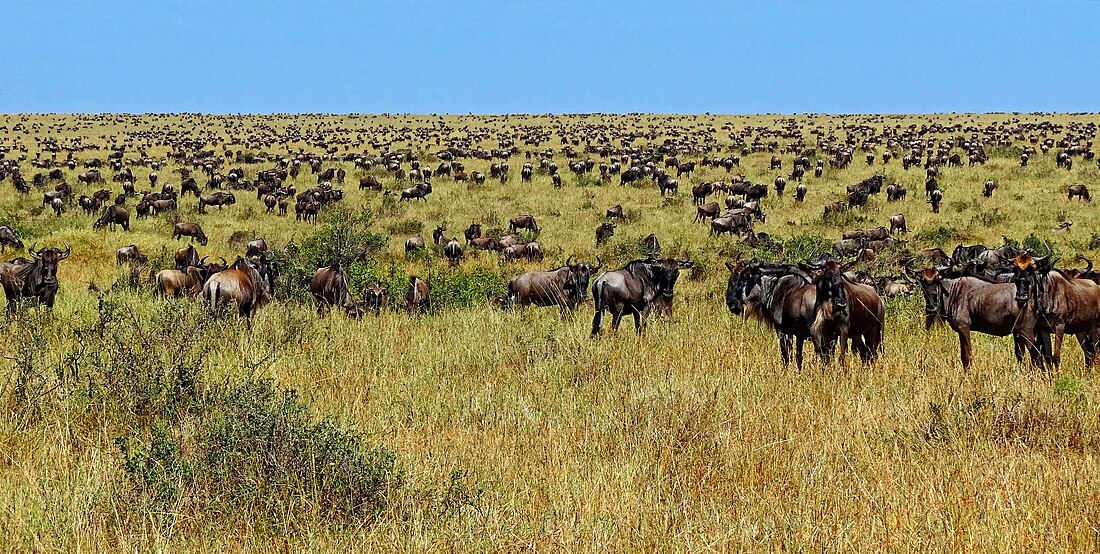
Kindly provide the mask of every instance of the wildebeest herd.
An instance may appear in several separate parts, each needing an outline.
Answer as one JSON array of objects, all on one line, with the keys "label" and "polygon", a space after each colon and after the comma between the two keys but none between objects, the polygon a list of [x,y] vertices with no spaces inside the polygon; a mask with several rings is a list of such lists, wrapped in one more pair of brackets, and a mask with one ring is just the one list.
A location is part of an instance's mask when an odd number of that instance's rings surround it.
[{"label": "wildebeest herd", "polygon": [[[783,224],[782,206],[822,200],[816,209],[822,222],[866,222],[866,209],[881,197],[888,205],[907,206],[907,187],[896,175],[919,174],[931,217],[939,217],[949,199],[991,198],[1008,188],[991,178],[973,192],[943,186],[959,168],[1012,161],[1021,172],[1049,156],[1059,171],[1074,171],[1074,160],[1092,162],[1096,123],[1009,118],[983,126],[963,122],[892,125],[890,119],[831,126],[779,119],[771,126],[670,123],[644,126],[588,121],[582,117],[550,125],[471,120],[464,128],[426,120],[421,126],[362,126],[354,130],[319,123],[308,130],[260,125],[230,132],[224,143],[184,132],[136,130],[107,138],[61,139],[27,121],[8,120],[0,150],[0,182],[9,181],[21,196],[41,188],[42,205],[57,217],[81,217],[67,211],[75,201],[94,230],[132,233],[131,210],[138,220],[171,220],[171,239],[189,243],[176,251],[172,267],[151,268],[143,246],[127,241],[114,255],[119,266],[128,267],[130,281],[166,298],[198,297],[214,311],[226,306],[249,318],[274,299],[280,272],[271,245],[257,237],[233,260],[198,253],[214,239],[204,231],[200,216],[257,208],[261,217],[284,218],[293,207],[296,221],[279,225],[315,224],[328,207],[347,201],[343,185],[350,175],[364,201],[406,210],[442,202],[460,186],[472,191],[511,183],[522,196],[541,175],[552,191],[568,185],[617,189],[624,202],[603,205],[588,230],[589,247],[547,242],[547,213],[522,211],[493,224],[475,220],[458,236],[448,236],[445,221],[430,221],[431,241],[419,233],[400,237],[407,258],[434,251],[451,268],[472,257],[496,256],[501,264],[540,264],[548,257],[566,260],[560,267],[519,272],[507,281],[506,291],[488,301],[499,307],[554,306],[567,316],[590,298],[594,308],[592,336],[601,334],[605,312],[614,331],[628,315],[641,333],[651,311],[670,314],[679,272],[695,268],[691,249],[678,244],[668,256],[652,228],[616,259],[621,269],[604,271],[604,258],[641,209],[623,203],[643,193],[662,210],[690,192],[691,208],[682,212],[683,228],[702,222],[710,241],[734,241],[739,255],[728,256],[727,309],[763,323],[776,332],[783,361],[801,363],[807,338],[822,361],[851,351],[868,364],[876,361],[885,343],[886,297],[923,294],[928,326],[943,321],[959,334],[962,365],[972,362],[971,332],[1013,337],[1017,359],[1040,365],[1059,365],[1064,334],[1074,334],[1091,365],[1100,341],[1100,280],[1092,269],[1057,269],[1052,245],[1029,250],[1008,242],[999,247],[959,246],[950,256],[938,248],[914,249],[908,242],[911,221],[899,210],[873,226],[843,229],[830,254],[794,259],[774,230]],[[335,307],[356,318],[400,307],[412,315],[434,309],[429,281],[411,274],[400,299],[381,283],[352,283],[346,264],[330,263],[318,269],[307,285],[321,315]],[[52,307],[58,288],[58,265],[72,250],[31,246],[30,259],[18,257],[0,266],[9,312],[24,298]],[[882,171],[814,197],[815,180],[828,173],[841,176],[859,158]],[[22,249],[25,243],[10,226],[0,227],[0,247]],[[766,161],[766,180],[756,184],[746,177],[748,160]],[[1068,198],[1091,202],[1087,183],[1074,183],[1062,189]],[[1052,232],[1067,233],[1073,223],[1063,219]],[[35,131],[33,144],[20,139],[20,131]],[[88,126],[110,116],[86,116]]]}]

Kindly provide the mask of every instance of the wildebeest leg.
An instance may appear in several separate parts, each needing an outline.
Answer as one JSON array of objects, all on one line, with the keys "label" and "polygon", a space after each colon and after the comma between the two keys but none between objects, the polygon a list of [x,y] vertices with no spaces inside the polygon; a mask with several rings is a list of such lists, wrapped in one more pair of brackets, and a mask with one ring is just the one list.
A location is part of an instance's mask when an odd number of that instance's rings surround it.
[{"label": "wildebeest leg", "polygon": [[848,336],[849,330],[847,325],[842,325],[837,338],[839,349],[838,360],[841,365],[845,364],[848,347]]},{"label": "wildebeest leg", "polygon": [[1065,324],[1060,322],[1054,325],[1054,335],[1050,358],[1052,367],[1056,368],[1060,367],[1060,356],[1065,328]]},{"label": "wildebeest leg", "polygon": [[612,327],[611,332],[616,335],[624,313],[624,310],[620,310],[612,313]]},{"label": "wildebeest leg", "polygon": [[803,361],[803,354],[805,339],[800,337],[795,339],[796,347],[795,357],[797,369],[801,370]]},{"label": "wildebeest leg", "polygon": [[969,369],[972,358],[972,347],[969,327],[960,327],[957,331],[960,343],[960,358],[964,369]]},{"label": "wildebeest leg", "polygon": [[592,327],[591,336],[596,336],[599,334],[602,323],[603,309],[598,306],[597,307],[594,315]]},{"label": "wildebeest leg", "polygon": [[783,362],[785,366],[789,365],[791,360],[791,345],[792,337],[781,332],[777,331],[777,336]]}]

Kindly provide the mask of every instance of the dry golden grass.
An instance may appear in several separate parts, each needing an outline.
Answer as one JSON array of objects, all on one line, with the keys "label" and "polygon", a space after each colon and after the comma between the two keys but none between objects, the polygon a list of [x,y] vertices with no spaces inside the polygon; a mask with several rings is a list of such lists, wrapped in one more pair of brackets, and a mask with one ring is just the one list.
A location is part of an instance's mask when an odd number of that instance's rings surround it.
[{"label": "dry golden grass", "polygon": [[[592,306],[563,321],[554,310],[501,312],[482,305],[450,308],[416,319],[397,312],[353,322],[337,314],[317,320],[310,306],[287,300],[262,309],[250,329],[234,319],[215,323],[202,376],[211,384],[259,375],[300,392],[316,413],[332,416],[393,450],[406,478],[378,517],[341,525],[287,512],[274,525],[191,505],[168,517],[133,510],[115,439],[132,429],[74,400],[80,379],[40,371],[41,396],[29,407],[11,400],[14,377],[29,343],[45,342],[34,367],[59,369],[80,346],[73,330],[95,322],[98,299],[86,290],[88,280],[105,289],[117,278],[114,248],[134,241],[150,252],[171,244],[164,221],[139,220],[131,233],[90,230],[91,218],[72,210],[58,220],[5,186],[0,191],[0,216],[33,232],[30,239],[72,243],[74,256],[62,264],[60,301],[52,314],[29,313],[0,332],[0,347],[9,359],[0,387],[0,549],[7,551],[434,551],[438,550],[699,551],[1095,551],[1100,520],[1100,420],[1094,374],[1082,368],[1077,344],[1068,345],[1063,370],[1049,374],[1016,365],[1007,339],[975,336],[975,366],[967,373],[958,365],[956,336],[946,327],[924,333],[920,297],[889,302],[885,352],[877,366],[783,368],[772,332],[731,316],[723,304],[726,253],[740,249],[736,239],[710,239],[703,225],[691,225],[691,199],[663,206],[655,189],[579,187],[564,169],[567,187],[555,192],[544,174],[522,186],[514,158],[512,183],[470,187],[439,179],[430,201],[379,212],[379,196],[355,191],[358,174],[349,168],[348,204],[376,209],[376,231],[404,221],[422,221],[426,235],[440,221],[455,235],[468,224],[529,212],[538,217],[550,267],[573,252],[618,265],[630,242],[655,231],[670,254],[689,255],[707,268],[700,280],[681,277],[672,319],[655,319],[641,338],[625,325],[618,335],[589,340]],[[1000,236],[1052,238],[1063,253],[1087,252],[1094,207],[1065,199],[1064,188],[1075,182],[1097,183],[1097,167],[1080,162],[1071,173],[1054,169],[1052,156],[1039,156],[1023,171],[1012,158],[996,158],[983,167],[944,170],[944,213],[932,215],[923,200],[923,170],[904,171],[892,161],[885,175],[909,185],[910,198],[897,205],[874,199],[861,226],[885,224],[888,215],[904,211],[915,234],[948,225],[970,241],[1000,242]],[[849,184],[883,170],[857,159],[850,169],[807,179],[811,193],[804,206],[767,197],[768,223],[759,228],[779,237],[818,233],[836,240],[841,230],[822,225],[819,207]],[[212,241],[204,253],[232,256],[228,235],[245,228],[277,245],[312,234],[314,227],[263,214],[254,197],[241,192],[237,206],[201,217],[187,200],[181,217],[201,221]],[[148,292],[110,292],[136,324],[169,311]],[[606,207],[621,203],[633,217],[604,249],[595,249],[592,234]],[[441,261],[404,262],[401,236],[392,236],[383,256],[412,274],[441,271]],[[57,133],[61,137],[123,133],[153,124],[149,120]],[[771,183],[766,154],[754,154],[741,171],[753,181]],[[482,255],[462,264],[512,274],[536,264],[500,268],[495,258]],[[991,177],[1001,185],[992,199],[979,198],[981,184]],[[1060,218],[1077,223],[1069,235],[1049,234]],[[689,183],[725,178],[724,171],[701,170]],[[714,117],[715,122],[762,123],[764,118]],[[633,126],[682,120],[620,118]],[[988,225],[980,215],[995,210],[1004,215]],[[490,123],[499,128],[520,123],[515,117]],[[0,142],[11,144],[14,116]],[[184,318],[205,317],[198,309],[183,309]],[[26,329],[35,323],[44,330],[38,339]],[[71,122],[73,115],[33,120]],[[982,123],[1010,116],[972,116]],[[160,181],[179,182],[162,168]]]}]

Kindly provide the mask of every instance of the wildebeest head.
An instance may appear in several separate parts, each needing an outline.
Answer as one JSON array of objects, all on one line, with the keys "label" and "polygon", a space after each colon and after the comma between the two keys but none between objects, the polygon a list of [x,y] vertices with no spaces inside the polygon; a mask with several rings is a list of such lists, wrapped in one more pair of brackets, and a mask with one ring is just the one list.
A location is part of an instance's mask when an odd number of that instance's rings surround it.
[{"label": "wildebeest head", "polygon": [[834,314],[845,311],[848,307],[848,295],[845,287],[843,274],[846,269],[835,261],[831,260],[826,262],[819,267],[820,271],[814,276],[813,281],[816,287],[818,306],[823,305],[827,302],[831,302],[831,309]]},{"label": "wildebeest head", "polygon": [[1036,259],[1026,252],[1017,256],[1014,261],[1012,282],[1016,286],[1015,301],[1021,307],[1027,304],[1032,295],[1040,292],[1042,283],[1041,278],[1041,273],[1050,255]]},{"label": "wildebeest head", "polygon": [[40,276],[40,284],[47,287],[52,287],[57,285],[57,278],[56,276],[58,263],[66,259],[70,255],[71,249],[66,243],[64,253],[57,249],[48,247],[38,251],[35,244],[27,251],[38,263],[41,269]]},{"label": "wildebeest head", "polygon": [[930,329],[936,321],[943,321],[946,316],[946,305],[947,291],[943,281],[943,272],[947,270],[948,266],[939,266],[935,268],[925,268],[917,272],[910,272],[911,276],[915,278],[921,288],[925,301],[926,329]]},{"label": "wildebeest head", "polygon": [[643,263],[631,266],[634,271],[640,270],[645,272],[648,279],[654,286],[658,296],[671,297],[681,269],[688,269],[693,266],[693,262],[671,258],[658,259],[650,258]]},{"label": "wildebeest head", "polygon": [[602,267],[602,260],[597,256],[597,264],[595,267],[585,263],[572,263],[572,255],[567,259],[566,266],[570,269],[571,278],[569,283],[566,288],[571,288],[578,301],[583,300],[587,292],[592,275],[599,271]]}]

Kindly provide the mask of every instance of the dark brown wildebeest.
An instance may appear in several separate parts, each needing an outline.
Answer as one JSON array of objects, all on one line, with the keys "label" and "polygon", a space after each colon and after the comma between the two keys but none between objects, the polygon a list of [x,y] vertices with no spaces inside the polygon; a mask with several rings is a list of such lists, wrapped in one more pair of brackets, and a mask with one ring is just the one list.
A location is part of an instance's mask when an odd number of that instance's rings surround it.
[{"label": "dark brown wildebeest", "polygon": [[781,176],[777,176],[774,182],[774,186],[778,197],[782,197],[785,190],[787,184],[787,180]]},{"label": "dark brown wildebeest", "polygon": [[12,229],[6,225],[4,226],[0,226],[0,252],[5,251],[7,247],[11,246],[20,250],[24,248],[24,243]]},{"label": "dark brown wildebeest", "polygon": [[997,186],[995,182],[989,179],[984,186],[983,193],[982,193],[984,197],[988,198],[992,197],[992,195]]},{"label": "dark brown wildebeest", "polygon": [[705,223],[708,218],[712,220],[718,216],[721,210],[719,204],[715,202],[713,202],[703,205],[697,206],[697,213],[692,223],[703,221]]},{"label": "dark brown wildebeest", "polygon": [[462,245],[460,243],[456,238],[451,238],[443,247],[443,253],[451,266],[455,266],[460,261],[464,254]]},{"label": "dark brown wildebeest", "polygon": [[509,262],[523,258],[527,258],[527,244],[511,244],[501,248],[501,253],[504,261]]},{"label": "dark brown wildebeest", "polygon": [[430,309],[430,293],[428,284],[415,275],[409,277],[409,284],[406,291],[405,298],[406,310],[410,315],[417,314]]},{"label": "dark brown wildebeest", "polygon": [[153,201],[149,204],[155,216],[165,211],[173,211],[177,209],[177,201],[174,199],[168,198],[170,199],[161,199]]},{"label": "dark brown wildebeest", "polygon": [[711,234],[714,236],[719,236],[723,234],[735,234],[740,235],[754,230],[754,228],[751,214],[746,209],[738,209],[736,210],[731,210],[711,221]]},{"label": "dark brown wildebeest", "polygon": [[52,309],[58,288],[57,271],[58,264],[69,257],[71,250],[66,243],[64,251],[47,247],[39,251],[34,244],[28,251],[34,261],[17,259],[5,264],[0,272],[0,278],[7,300],[7,310],[10,316],[14,312],[20,300],[28,300],[34,303],[42,304]]},{"label": "dark brown wildebeest", "polygon": [[212,194],[200,196],[198,203],[198,213],[205,213],[205,206],[216,206],[220,209],[224,206],[236,204],[235,196],[231,193],[223,192],[216,192]]},{"label": "dark brown wildebeest", "polygon": [[938,214],[940,210],[940,206],[942,202],[942,193],[939,189],[932,191],[930,198],[927,202],[932,206],[932,212]]},{"label": "dark brown wildebeest", "polygon": [[490,237],[478,237],[471,240],[469,244],[473,246],[475,249],[488,250],[501,250],[502,247],[497,239]]},{"label": "dark brown wildebeest", "polygon": [[620,220],[620,221],[624,219],[624,214],[623,209],[621,205],[616,205],[606,210],[606,218],[611,219],[616,219]]},{"label": "dark brown wildebeest", "polygon": [[173,239],[178,240],[183,236],[189,236],[191,241],[198,241],[201,245],[206,246],[208,243],[208,239],[199,225],[195,223],[176,223],[173,228]]},{"label": "dark brown wildebeest", "polygon": [[679,184],[677,180],[666,174],[662,174],[657,178],[657,182],[661,195],[664,196],[667,194],[673,194],[678,192],[678,186]]},{"label": "dark brown wildebeest", "polygon": [[419,234],[408,238],[405,242],[405,250],[406,254],[414,251],[423,250],[425,247],[425,242],[422,236]]},{"label": "dark brown wildebeest", "polygon": [[521,181],[526,182],[530,182],[532,178],[533,174],[533,169],[530,163],[525,163],[521,170]]},{"label": "dark brown wildebeest", "polygon": [[269,250],[269,247],[264,238],[258,238],[251,241],[246,244],[246,257],[260,256]]},{"label": "dark brown wildebeest", "polygon": [[269,213],[275,210],[275,209],[278,204],[278,196],[272,194],[268,194],[263,198],[263,202],[266,208],[266,211]]},{"label": "dark brown wildebeest", "polygon": [[798,202],[803,202],[808,191],[807,185],[801,183],[796,187],[795,200]]},{"label": "dark brown wildebeest", "polygon": [[65,202],[59,198],[54,198],[50,204],[55,213],[56,216],[61,216],[64,211],[65,207]]},{"label": "dark brown wildebeest", "polygon": [[141,253],[139,248],[134,244],[129,244],[131,245],[121,247],[116,250],[116,263],[119,266],[132,262],[142,262],[147,261],[146,257]]},{"label": "dark brown wildebeest", "polygon": [[472,175],[472,179],[474,183],[479,185],[484,184],[486,180],[486,176],[483,172],[475,171]]},{"label": "dark brown wildebeest", "polygon": [[265,256],[253,258],[239,258],[227,269],[211,276],[203,287],[204,304],[215,314],[220,307],[235,304],[239,315],[248,318],[254,316],[257,310],[272,300],[274,275],[270,267],[268,258]]},{"label": "dark brown wildebeest", "polygon": [[513,233],[520,229],[529,230],[535,232],[541,232],[534,217],[528,214],[524,214],[511,219],[510,218],[509,225],[510,231]]},{"label": "dark brown wildebeest", "polygon": [[1060,366],[1063,338],[1066,333],[1076,335],[1084,353],[1086,369],[1091,367],[1096,360],[1100,337],[1100,286],[1090,279],[1073,278],[1049,265],[1049,256],[1034,258],[1025,253],[1017,256],[1013,268],[1013,280],[1019,293],[1021,287],[1034,291],[1036,312],[1039,329],[1036,334],[1041,337],[1050,337],[1051,345],[1044,343],[1043,354],[1046,361],[1055,368]]},{"label": "dark brown wildebeest", "polygon": [[432,192],[432,188],[430,183],[422,183],[403,190],[398,201],[408,201],[412,199],[420,199],[426,201],[426,196]]},{"label": "dark brown wildebeest", "polygon": [[308,287],[317,307],[318,316],[323,316],[327,309],[336,306],[346,309],[355,307],[350,295],[350,290],[346,272],[337,264],[318,268]]},{"label": "dark brown wildebeest", "polygon": [[82,173],[78,175],[78,181],[89,185],[94,183],[101,182],[106,182],[98,170],[93,169]]},{"label": "dark brown wildebeest", "polygon": [[592,286],[592,293],[595,309],[591,336],[597,336],[601,330],[604,311],[608,311],[612,317],[611,331],[616,333],[624,315],[633,315],[635,323],[636,332],[640,334],[644,331],[646,319],[654,304],[670,308],[675,286],[680,270],[692,268],[693,262],[671,258],[659,259],[650,258],[645,260],[635,260],[630,262],[622,269],[605,273],[595,280]]},{"label": "dark brown wildebeest", "polygon": [[900,234],[905,234],[909,232],[904,215],[902,214],[896,214],[890,217],[890,234],[893,234],[897,230]]},{"label": "dark brown wildebeest", "polygon": [[908,190],[903,186],[895,183],[892,183],[886,187],[887,201],[892,202],[901,200],[905,198]]},{"label": "dark brown wildebeest", "polygon": [[175,268],[182,271],[191,266],[200,266],[200,260],[196,249],[193,244],[188,244],[187,248],[182,248],[175,251],[174,255],[175,263]]},{"label": "dark brown wildebeest", "polygon": [[359,189],[362,190],[366,189],[373,190],[382,190],[382,184],[376,177],[372,175],[367,175],[369,176],[362,177],[359,182]]},{"label": "dark brown wildebeest", "polygon": [[882,300],[871,286],[849,281],[843,273],[848,269],[831,260],[816,268],[817,272],[812,279],[815,289],[814,321],[810,329],[815,348],[822,360],[827,363],[831,357],[834,344],[839,347],[838,359],[843,365],[847,352],[849,338],[853,350],[858,353],[865,364],[874,362],[881,350],[883,341],[885,309]]},{"label": "dark brown wildebeest", "polygon": [[553,186],[556,188],[562,188],[563,184],[561,176],[557,173],[553,173],[551,177]]},{"label": "dark brown wildebeest", "polygon": [[78,200],[78,205],[84,210],[87,215],[90,215],[99,210],[100,204],[100,200],[96,198],[83,195],[82,194]]},{"label": "dark brown wildebeest", "polygon": [[482,234],[482,228],[480,224],[476,223],[472,223],[464,232],[464,236],[468,245],[473,239],[481,238]]},{"label": "dark brown wildebeest", "polygon": [[677,166],[677,178],[681,177],[682,175],[686,173],[690,175],[694,170],[696,166],[696,162],[692,162],[682,163]]},{"label": "dark brown wildebeest", "polygon": [[1041,363],[1041,353],[1035,336],[1037,320],[1033,301],[1026,290],[1019,296],[1014,283],[991,283],[976,277],[943,275],[947,268],[942,266],[935,268],[926,268],[913,274],[922,289],[926,303],[925,320],[927,330],[937,322],[946,322],[959,336],[961,362],[964,368],[969,368],[973,360],[971,337],[972,331],[995,336],[1013,335],[1016,359],[1023,363],[1025,353],[1030,352],[1033,363]]},{"label": "dark brown wildebeest", "polygon": [[655,234],[650,234],[642,239],[642,244],[648,254],[655,256],[659,254],[661,248],[659,240]]},{"label": "dark brown wildebeest", "polygon": [[713,183],[701,183],[692,187],[693,200],[695,204],[700,205],[706,202],[706,198],[713,192],[714,188]]},{"label": "dark brown wildebeest", "polygon": [[165,269],[157,272],[154,276],[154,294],[168,298],[178,298],[186,295],[197,296],[201,293],[204,282],[201,269],[195,266],[191,266],[182,271],[178,269]]},{"label": "dark brown wildebeest", "polygon": [[735,264],[726,263],[730,273],[726,293],[726,304],[731,313],[759,321],[776,332],[783,363],[789,365],[792,358],[792,346],[795,346],[794,359],[798,368],[802,368],[804,342],[811,337],[810,329],[814,320],[816,300],[816,289],[807,274],[792,266],[765,266],[755,261],[740,261]]},{"label": "dark brown wildebeest", "polygon": [[1068,192],[1068,199],[1072,200],[1075,196],[1087,202],[1091,202],[1091,197],[1087,186],[1083,184],[1076,184],[1069,187]]},{"label": "dark brown wildebeest", "polygon": [[571,256],[563,267],[548,271],[523,273],[509,281],[507,291],[507,305],[523,307],[533,305],[540,307],[558,306],[563,316],[584,301],[591,276],[602,267],[602,263],[597,256],[597,266],[593,267],[583,263],[573,264]]},{"label": "dark brown wildebeest", "polygon": [[772,156],[770,161],[769,168],[773,170],[776,169],[782,169],[782,159],[778,156]]},{"label": "dark brown wildebeest", "polygon": [[125,231],[129,231],[129,213],[122,205],[114,204],[106,207],[101,215],[93,224],[93,229],[99,229],[105,227],[113,229],[115,225],[121,225]]},{"label": "dark brown wildebeest", "polygon": [[597,227],[595,232],[596,244],[599,245],[605,244],[614,234],[615,224],[611,223],[602,223]]}]

